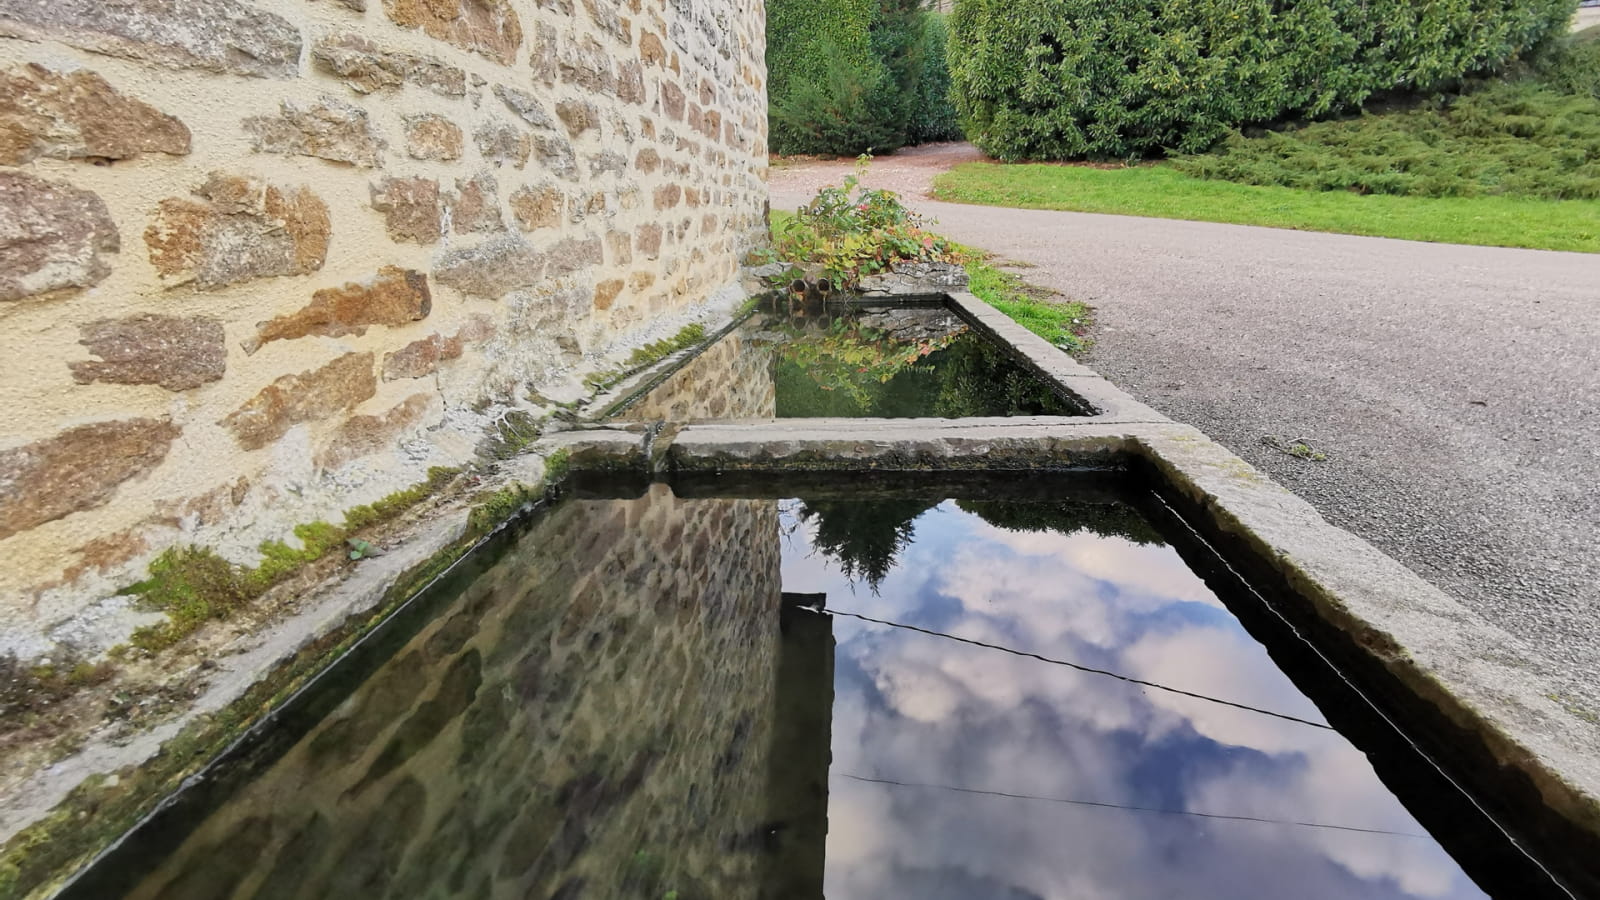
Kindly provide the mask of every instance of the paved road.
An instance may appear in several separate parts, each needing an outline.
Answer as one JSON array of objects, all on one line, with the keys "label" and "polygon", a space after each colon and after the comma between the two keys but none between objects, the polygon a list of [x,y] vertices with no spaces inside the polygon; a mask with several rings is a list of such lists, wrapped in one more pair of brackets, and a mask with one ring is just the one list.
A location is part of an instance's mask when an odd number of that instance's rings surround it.
[{"label": "paved road", "polygon": [[[1086,361],[1140,399],[1179,421],[1195,425],[1312,503],[1330,520],[1364,537],[1567,670],[1570,699],[1600,715],[1600,255],[1470,247],[1168,220],[943,204],[922,197],[932,173],[973,151],[946,144],[880,160],[868,184],[896,188],[950,236],[1031,266],[1018,274],[1096,307],[1095,348]],[[773,208],[795,208],[813,188],[849,168],[836,163],[809,163],[772,171]],[[1262,444],[1266,434],[1302,439],[1330,455],[1324,464],[1298,460]]]}]

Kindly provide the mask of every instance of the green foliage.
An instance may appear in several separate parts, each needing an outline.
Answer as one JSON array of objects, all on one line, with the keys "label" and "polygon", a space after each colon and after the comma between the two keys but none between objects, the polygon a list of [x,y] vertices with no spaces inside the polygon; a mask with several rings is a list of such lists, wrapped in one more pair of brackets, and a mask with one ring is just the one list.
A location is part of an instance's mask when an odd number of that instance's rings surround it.
[{"label": "green foliage", "polygon": [[900,261],[952,261],[958,258],[957,245],[927,230],[922,219],[908,210],[895,193],[884,190],[867,190],[859,185],[870,158],[863,155],[858,161],[857,174],[846,177],[843,186],[826,186],[792,218],[774,218],[774,250],[783,259],[818,268],[841,288],[854,285],[861,276],[881,273]]},{"label": "green foliage", "polygon": [[1534,60],[1532,68],[1536,78],[1547,87],[1562,94],[1600,100],[1600,27],[1591,27],[1577,34],[1554,41]]},{"label": "green foliage", "polygon": [[543,479],[543,484],[547,489],[556,485],[567,477],[570,472],[571,466],[570,452],[565,449],[559,449],[552,453],[546,458]]},{"label": "green foliage", "polygon": [[1452,243],[1590,252],[1600,252],[1600,205],[1592,201],[1552,201],[1499,196],[1467,198],[1424,198],[1358,194],[1346,191],[1312,192],[1276,186],[1257,186],[1194,178],[1163,164],[1109,170],[1070,166],[967,164],[940,175],[935,182],[935,196],[944,200],[1021,208],[1048,209],[1199,220]]},{"label": "green foliage", "polygon": [[435,493],[449,483],[461,470],[456,467],[433,467],[428,470],[427,480],[387,496],[373,503],[353,507],[345,512],[345,530],[350,533],[386,522]]},{"label": "green foliage", "polygon": [[958,114],[950,94],[950,77],[947,61],[948,26],[944,15],[930,12],[925,18],[921,55],[922,70],[916,88],[916,98],[910,111],[907,129],[907,143],[912,144],[959,140],[963,138]]},{"label": "green foliage", "polygon": [[935,26],[919,0],[772,0],[768,4],[768,43],[770,147],[777,154],[855,155],[866,152],[886,153],[919,140],[944,139],[954,118],[939,106],[947,95],[942,22]]},{"label": "green foliage", "polygon": [[543,434],[543,421],[524,410],[514,409],[506,412],[495,423],[493,436],[489,441],[485,454],[492,459],[508,459],[522,452]]},{"label": "green foliage", "polygon": [[1166,543],[1159,532],[1131,506],[1118,503],[1097,503],[1082,501],[1027,502],[958,500],[957,507],[978,516],[991,525],[1014,532],[1052,532],[1067,535],[1085,531],[1106,537],[1124,538],[1140,545],[1160,545]]},{"label": "green foliage", "polygon": [[1289,116],[1323,117],[1356,107],[1378,92],[1394,90],[1432,91],[1468,75],[1498,69],[1566,26],[1573,0],[1461,0],[1447,4],[1394,0],[1078,0],[961,0],[951,20],[951,78],[956,101],[973,143],[999,159],[1129,158],[1165,152],[1202,152],[1243,124],[1273,122]]},{"label": "green foliage", "polygon": [[706,336],[704,325],[700,323],[692,323],[685,326],[672,337],[659,340],[634,350],[628,361],[628,365],[635,368],[650,365],[674,353],[690,348],[704,341]]},{"label": "green foliage", "polygon": [[1232,135],[1215,153],[1176,159],[1173,167],[1194,177],[1322,191],[1346,190],[1358,193],[1427,197],[1503,196],[1554,199],[1600,199],[1600,97],[1563,93],[1532,81],[1498,82],[1471,93],[1405,110],[1316,124],[1253,138]]},{"label": "green foliage", "polygon": [[875,594],[886,575],[897,565],[899,556],[910,544],[914,536],[914,521],[936,505],[938,501],[875,499],[868,501],[802,501],[797,514],[802,521],[816,524],[811,543],[816,550],[838,562],[846,579],[863,579]]},{"label": "green foliage", "polygon": [[208,548],[189,546],[168,548],[149,565],[150,578],[127,589],[125,593],[137,596],[145,608],[167,612],[167,622],[137,628],[128,641],[134,646],[152,653],[165,649],[190,634],[207,621],[223,618],[258,597],[261,590],[248,569],[229,562]]},{"label": "green foliage", "polygon": [[826,417],[867,417],[888,418],[934,416],[949,418],[1019,415],[1072,415],[1074,409],[997,347],[965,329],[937,338],[899,339],[842,316],[819,328],[776,327],[788,336],[778,347],[773,373],[777,391],[779,416],[787,418]]},{"label": "green foliage", "polygon": [[998,269],[973,251],[965,266],[969,279],[969,291],[1024,327],[1060,348],[1072,353],[1080,353],[1087,350],[1092,343],[1086,335],[1090,321],[1089,307],[1078,301],[1053,302],[1036,296],[1039,291],[1031,288],[1016,276]]},{"label": "green foliage", "polygon": [[[350,508],[345,514],[343,527],[320,521],[296,525],[293,532],[303,546],[298,549],[275,539],[260,544],[261,560],[255,568],[231,563],[209,548],[190,546],[168,548],[149,565],[149,578],[124,589],[123,593],[138,597],[144,608],[167,612],[167,621],[135,629],[128,643],[153,654],[172,646],[212,619],[224,619],[255,600],[305,566],[332,554],[341,553],[353,532],[383,524],[444,487],[460,471],[454,468],[430,467],[427,480],[368,504]],[[349,559],[375,555],[369,542],[361,541],[369,549]]]},{"label": "green foliage", "polygon": [[469,512],[467,535],[478,536],[493,530],[532,500],[534,496],[525,485],[512,484],[488,495]]}]

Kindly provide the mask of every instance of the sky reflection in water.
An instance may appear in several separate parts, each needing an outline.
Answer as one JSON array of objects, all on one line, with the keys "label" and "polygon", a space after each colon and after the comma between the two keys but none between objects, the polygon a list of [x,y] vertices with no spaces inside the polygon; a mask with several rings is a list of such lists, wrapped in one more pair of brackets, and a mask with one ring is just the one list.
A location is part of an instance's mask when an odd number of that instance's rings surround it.
[{"label": "sky reflection in water", "polygon": [[[836,647],[826,881],[829,898],[1008,898],[1467,898],[1484,896],[1432,839],[1130,811],[949,791],[926,785],[1426,834],[1374,775],[1365,757],[1334,732],[1153,690],[997,651],[840,616],[833,619]],[[1007,531],[946,501],[915,520],[915,538],[874,592],[810,545],[818,525],[788,503],[784,520],[795,529],[783,553],[784,590],[828,594],[827,606],[1067,660],[1319,722],[1324,720],[1171,547],[1093,534]],[[850,775],[924,785],[898,786],[852,780]]]}]

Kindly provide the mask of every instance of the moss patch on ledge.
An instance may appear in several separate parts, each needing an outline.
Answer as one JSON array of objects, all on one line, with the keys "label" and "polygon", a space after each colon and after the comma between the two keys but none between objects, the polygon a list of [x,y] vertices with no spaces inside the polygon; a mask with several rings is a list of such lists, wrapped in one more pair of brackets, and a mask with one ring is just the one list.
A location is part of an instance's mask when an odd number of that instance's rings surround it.
[{"label": "moss patch on ledge", "polygon": [[343,527],[320,521],[295,526],[294,533],[303,545],[299,549],[277,540],[262,542],[262,559],[254,568],[231,563],[209,548],[190,546],[168,548],[149,565],[150,578],[126,588],[123,593],[138,597],[143,607],[168,613],[168,621],[135,629],[128,643],[153,654],[169,648],[214,619],[225,619],[307,566],[335,553],[356,533],[386,523],[443,488],[461,470],[454,468],[434,467],[423,482],[347,511]]}]

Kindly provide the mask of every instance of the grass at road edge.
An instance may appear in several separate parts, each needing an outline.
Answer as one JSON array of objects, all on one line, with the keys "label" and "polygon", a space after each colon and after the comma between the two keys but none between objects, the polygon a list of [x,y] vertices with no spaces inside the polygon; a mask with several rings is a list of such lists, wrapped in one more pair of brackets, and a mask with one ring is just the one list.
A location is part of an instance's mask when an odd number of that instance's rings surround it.
[{"label": "grass at road edge", "polygon": [[967,163],[936,177],[933,196],[946,201],[1008,207],[1116,214],[1262,226],[1447,243],[1600,253],[1600,203],[1589,201],[1557,201],[1502,197],[1428,198],[1313,191],[1197,179],[1163,165],[1108,169],[1055,165]]},{"label": "grass at road edge", "polygon": [[1017,276],[997,268],[979,251],[974,251],[974,255],[965,265],[969,278],[969,291],[1019,324],[1060,348],[1074,354],[1086,351],[1092,342],[1086,335],[1090,320],[1090,309],[1081,301],[1048,299],[1044,290],[1028,285]]},{"label": "grass at road edge", "polygon": [[[1046,291],[1029,285],[1019,278],[994,266],[986,252],[975,248],[961,248],[968,256],[965,266],[970,281],[969,291],[1024,327],[1068,352],[1079,353],[1086,351],[1092,343],[1086,334],[1090,321],[1090,308],[1081,302],[1048,299]],[[769,226],[774,229],[794,218],[795,213],[775,209],[770,212]]]}]

